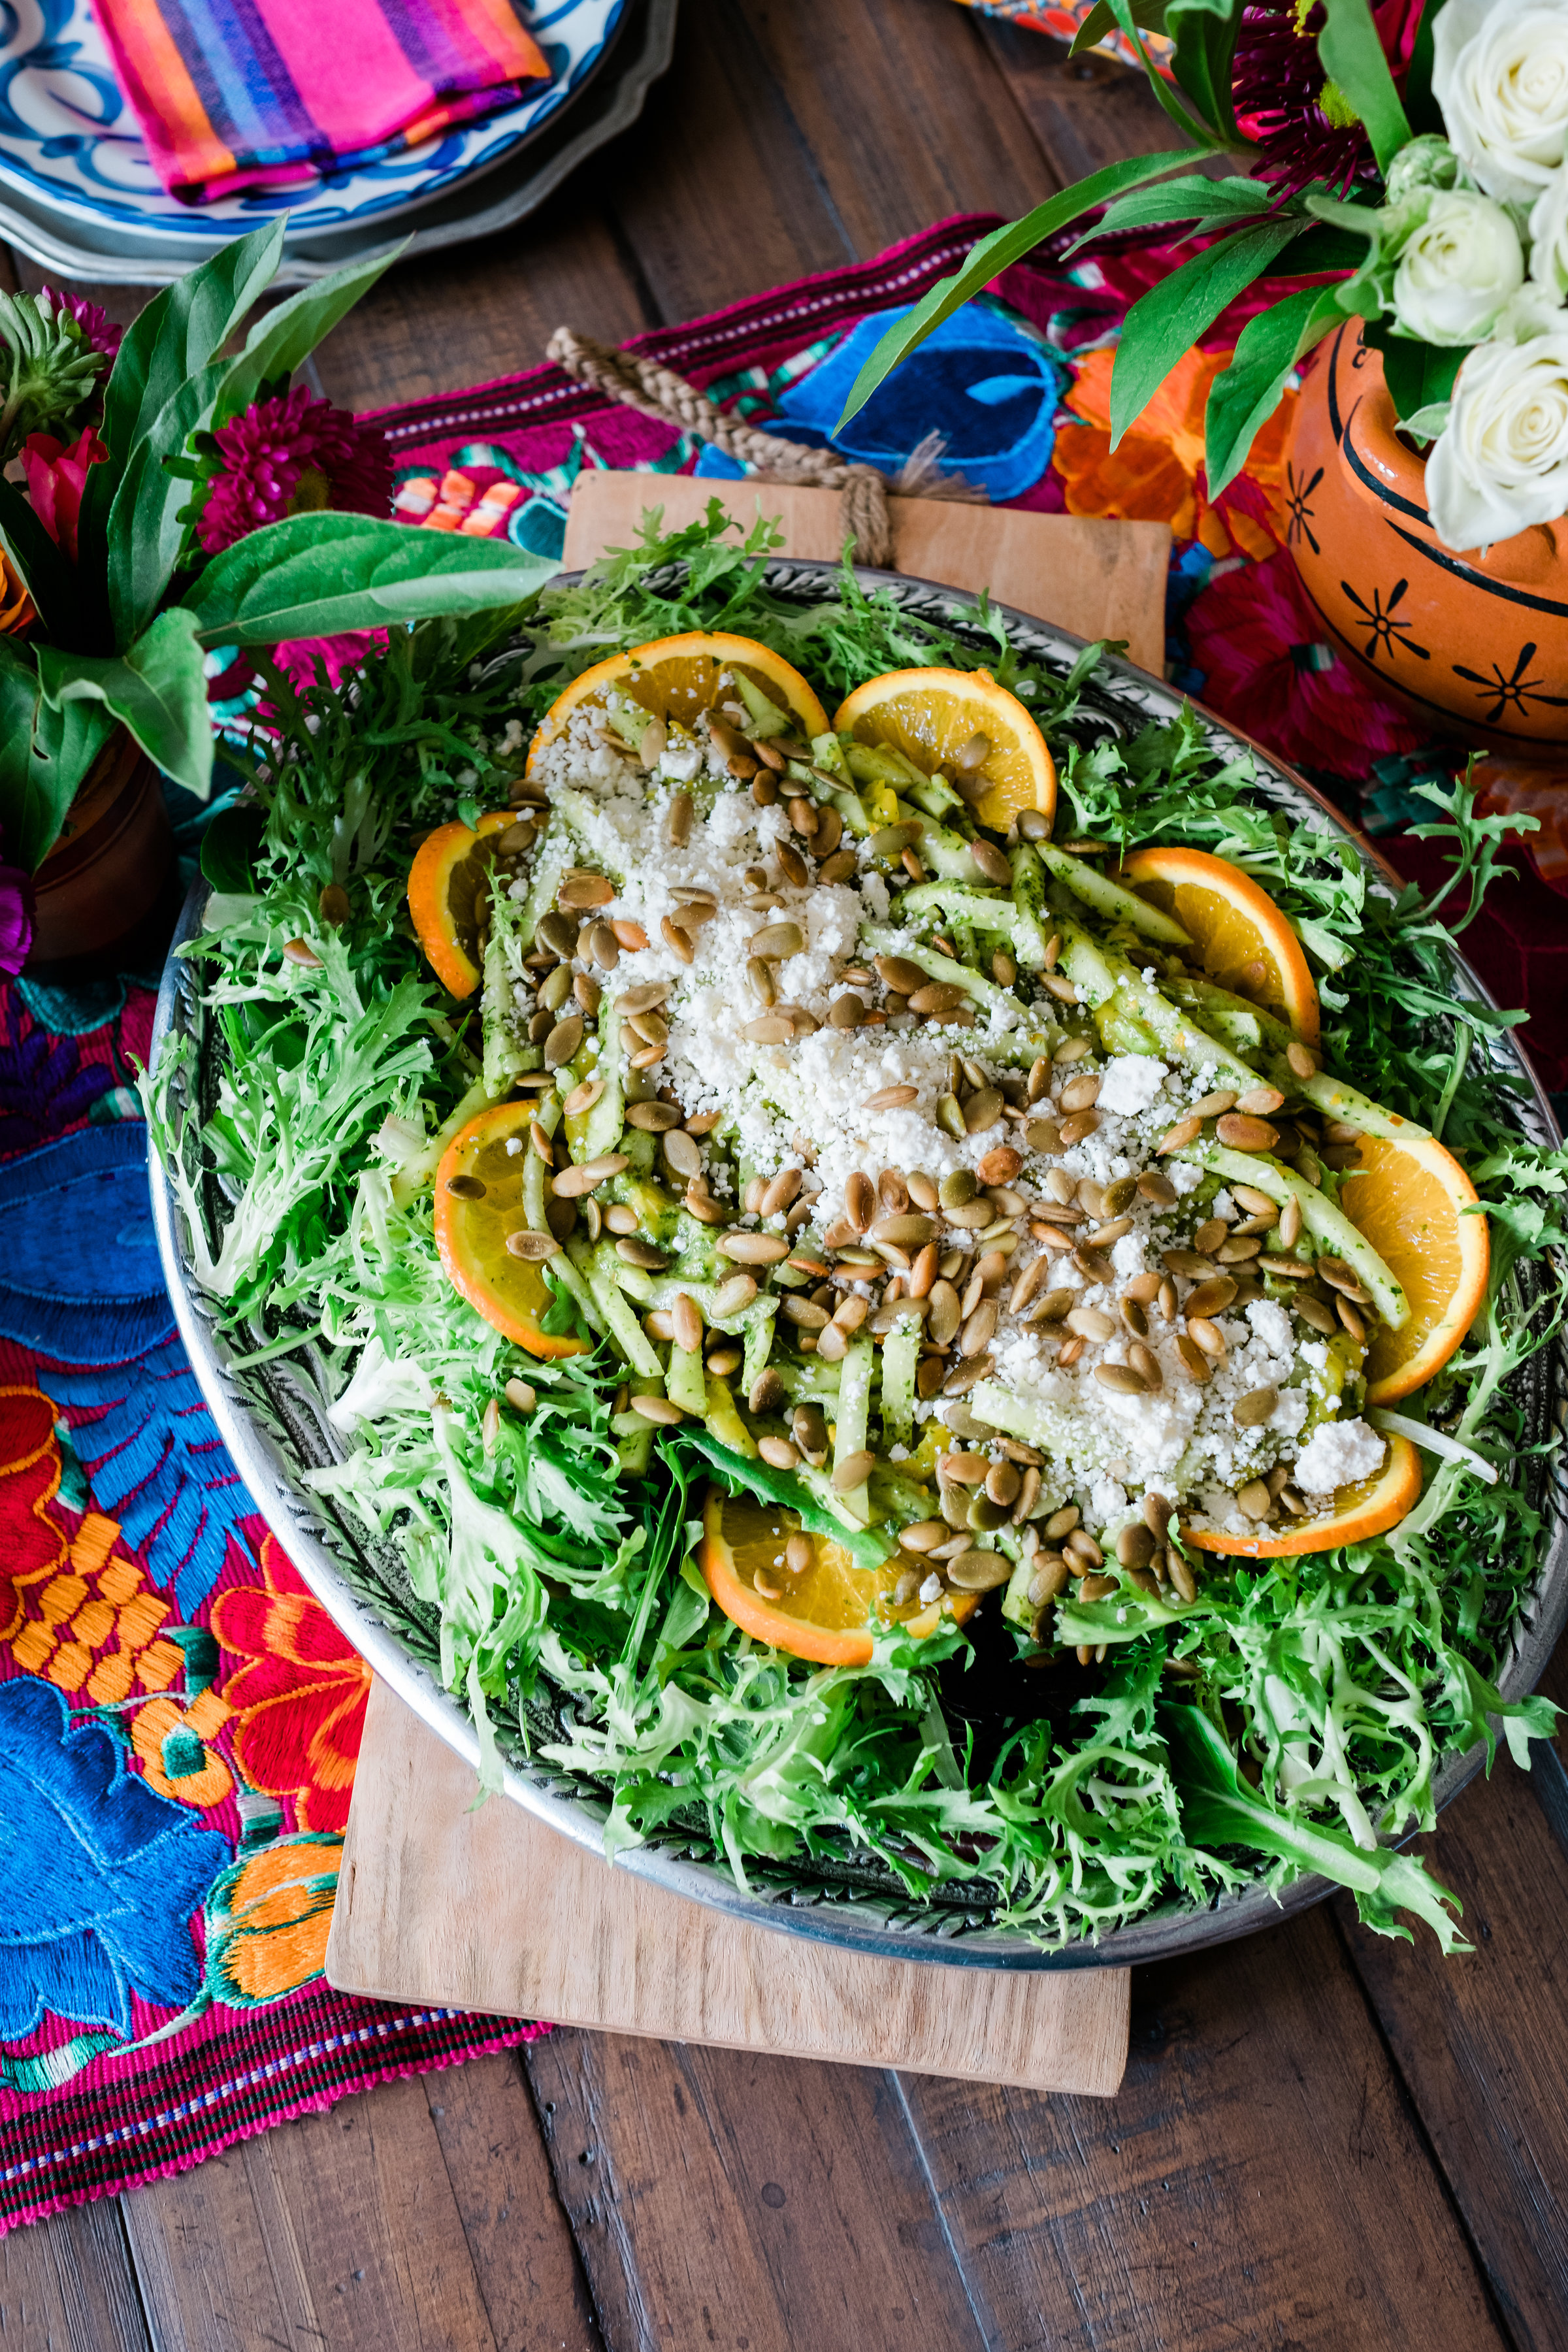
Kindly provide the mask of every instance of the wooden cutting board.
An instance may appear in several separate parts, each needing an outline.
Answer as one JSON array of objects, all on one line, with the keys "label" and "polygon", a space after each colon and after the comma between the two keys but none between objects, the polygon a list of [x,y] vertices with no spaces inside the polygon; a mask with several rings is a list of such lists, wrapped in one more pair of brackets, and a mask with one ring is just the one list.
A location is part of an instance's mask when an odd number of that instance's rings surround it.
[{"label": "wooden cutting board", "polygon": [[[997,601],[1058,625],[1088,639],[1125,638],[1131,661],[1163,677],[1164,661],[1164,596],[1171,533],[1163,523],[1102,520],[896,497],[889,501],[894,521],[896,568],[906,574],[975,593],[987,588]],[[662,508],[667,530],[699,520],[714,496],[746,530],[760,514],[782,520],[788,555],[837,562],[843,549],[837,492],[770,483],[597,470],[580,474],[572,490],[563,560],[567,570],[582,568],[610,548],[635,545],[644,509]]]},{"label": "wooden cutting board", "polygon": [[732,1918],[608,1866],[501,1798],[474,1807],[474,1773],[378,1679],[371,1691],[327,1956],[327,1979],[340,1990],[654,2036],[1067,2092],[1111,2095],[1121,2082],[1128,2045],[1129,1971],[1108,1969],[1020,1973],[870,1958]]}]

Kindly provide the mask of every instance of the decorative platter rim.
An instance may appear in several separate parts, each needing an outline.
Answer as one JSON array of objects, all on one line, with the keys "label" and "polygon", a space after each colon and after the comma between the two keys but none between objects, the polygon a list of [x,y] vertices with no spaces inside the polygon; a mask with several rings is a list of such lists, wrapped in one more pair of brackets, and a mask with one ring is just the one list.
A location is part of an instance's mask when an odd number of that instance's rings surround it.
[{"label": "decorative platter rim", "polygon": [[[149,1174],[158,1244],[180,1331],[201,1389],[248,1491],[294,1563],[349,1639],[427,1727],[477,1769],[479,1747],[472,1721],[389,1621],[398,1605],[381,1570],[382,1608],[365,1597],[377,1574],[361,1536],[300,1486],[305,1454],[335,1459],[342,1451],[324,1415],[330,1400],[309,1343],[263,1364],[236,1369],[235,1359],[268,1339],[258,1322],[244,1349],[217,1337],[212,1309],[195,1282],[172,1192],[160,1162],[150,1157]],[[620,1852],[616,1866],[735,1917],[870,1954],[944,1965],[1031,1970],[1129,1965],[1206,1948],[1259,1930],[1336,1891],[1326,1878],[1303,1875],[1276,1896],[1261,1883],[1197,1907],[1173,1900],[1091,1944],[1044,1949],[1022,1930],[998,1928],[952,1897],[929,1909],[910,1904],[891,1883],[868,1887],[865,1874],[804,1886],[805,1871],[766,1891],[740,1889],[725,1867],[675,1850],[684,1840]],[[1503,1697],[1516,1700],[1534,1687],[1568,1616],[1568,1479],[1560,1466],[1548,1475],[1548,1536],[1534,1582],[1521,1600],[1498,1682]],[[1274,806],[1328,826],[1352,843],[1386,892],[1398,885],[1392,867],[1330,801],[1230,723],[1194,702],[1213,743],[1247,751],[1257,763],[1259,793]],[[605,1806],[562,1773],[531,1762],[508,1763],[504,1794],[586,1851],[601,1851]],[[199,930],[208,887],[198,877],[184,909],[160,988],[151,1057],[173,1031],[202,1033],[192,965],[177,950]],[[1106,709],[1137,722],[1172,718],[1191,699],[1119,656],[1104,658],[1092,690]],[[907,575],[857,568],[867,589],[889,589],[910,612],[959,628],[979,602],[973,595]],[[1498,1071],[1523,1076],[1529,1089],[1517,1112],[1521,1132],[1547,1148],[1562,1141],[1550,1105],[1529,1060],[1504,1031],[1478,1045]],[[1568,1426],[1568,1339],[1562,1334],[1533,1360],[1532,1403],[1537,1428]],[[1065,670],[1084,648],[1078,635],[1006,605],[992,604],[1015,642],[1034,657]],[[769,589],[802,603],[816,602],[837,578],[837,565],[776,557],[766,566]],[[1434,1776],[1436,1804],[1445,1806],[1481,1769],[1481,1744],[1463,1755],[1445,1757]],[[1452,953],[1453,975],[1471,1001],[1496,1003],[1462,955]]]},{"label": "decorative platter rim", "polygon": [[0,185],[40,200],[58,221],[195,248],[238,235],[281,212],[289,215],[291,236],[337,233],[373,223],[378,227],[504,162],[582,91],[619,29],[631,0],[532,0],[522,12],[553,68],[544,89],[480,122],[457,128],[441,139],[323,181],[300,202],[300,190],[252,190],[197,208],[182,204],[157,183],[134,116],[118,87],[89,0],[12,0],[0,14]]}]

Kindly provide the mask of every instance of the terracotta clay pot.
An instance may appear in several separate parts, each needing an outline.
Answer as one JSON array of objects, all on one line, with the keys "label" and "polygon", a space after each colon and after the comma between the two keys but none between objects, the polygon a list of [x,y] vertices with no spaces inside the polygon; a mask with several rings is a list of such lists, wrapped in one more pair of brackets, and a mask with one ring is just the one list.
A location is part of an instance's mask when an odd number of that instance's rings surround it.
[{"label": "terracotta clay pot", "polygon": [[1424,494],[1425,461],[1399,437],[1379,353],[1363,343],[1359,322],[1352,321],[1321,349],[1299,397],[1287,464],[1289,546],[1307,593],[1322,618],[1326,636],[1376,691],[1400,703],[1434,733],[1493,750],[1568,761],[1568,521],[1532,528],[1487,551],[1461,556],[1440,543],[1431,527]]},{"label": "terracotta clay pot", "polygon": [[75,974],[111,969],[149,922],[168,893],[174,869],[174,844],[158,772],[127,732],[120,729],[104,747],[72,803],[60,835],[34,875],[34,933],[26,970]]}]

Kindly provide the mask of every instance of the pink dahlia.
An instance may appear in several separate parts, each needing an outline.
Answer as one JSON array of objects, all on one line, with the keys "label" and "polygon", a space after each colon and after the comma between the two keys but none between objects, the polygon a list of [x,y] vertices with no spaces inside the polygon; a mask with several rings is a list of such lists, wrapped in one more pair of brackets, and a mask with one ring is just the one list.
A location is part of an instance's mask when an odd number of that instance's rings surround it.
[{"label": "pink dahlia", "polygon": [[58,315],[62,312],[73,319],[80,331],[82,341],[112,362],[119,351],[124,331],[101,307],[70,292],[51,289],[46,285],[40,290],[39,302]]},{"label": "pink dahlia", "polygon": [[215,554],[262,526],[295,513],[324,509],[386,516],[391,507],[393,461],[383,434],[323,401],[312,400],[302,384],[286,394],[254,404],[211,436],[216,460],[195,530],[205,552]]}]

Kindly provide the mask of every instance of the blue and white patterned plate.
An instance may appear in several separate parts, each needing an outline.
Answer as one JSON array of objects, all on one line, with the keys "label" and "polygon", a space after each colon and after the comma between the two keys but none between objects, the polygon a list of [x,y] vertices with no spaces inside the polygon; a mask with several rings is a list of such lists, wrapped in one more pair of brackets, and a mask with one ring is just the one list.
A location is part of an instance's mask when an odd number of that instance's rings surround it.
[{"label": "blue and white patterned plate", "polygon": [[200,247],[237,234],[281,211],[289,214],[291,236],[335,232],[385,221],[502,161],[556,112],[592,73],[623,13],[627,0],[526,0],[521,12],[552,67],[551,82],[504,112],[374,164],[325,177],[311,189],[247,191],[197,208],[177,202],[158,182],[133,112],[118,87],[89,0],[0,0],[0,185],[42,203],[56,216],[124,238]]}]

